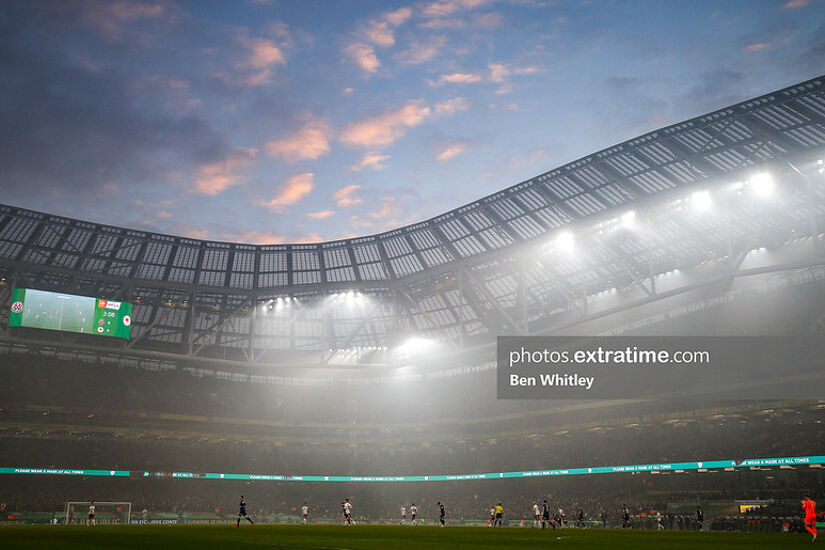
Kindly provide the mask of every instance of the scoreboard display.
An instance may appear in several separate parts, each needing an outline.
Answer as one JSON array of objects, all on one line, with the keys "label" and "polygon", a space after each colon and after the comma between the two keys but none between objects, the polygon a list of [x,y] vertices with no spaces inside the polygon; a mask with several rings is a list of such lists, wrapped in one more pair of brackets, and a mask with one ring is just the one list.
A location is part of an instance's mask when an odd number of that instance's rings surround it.
[{"label": "scoreboard display", "polygon": [[126,339],[130,338],[132,304],[125,302],[31,289],[18,289],[13,290],[9,327],[25,327],[117,337]]}]

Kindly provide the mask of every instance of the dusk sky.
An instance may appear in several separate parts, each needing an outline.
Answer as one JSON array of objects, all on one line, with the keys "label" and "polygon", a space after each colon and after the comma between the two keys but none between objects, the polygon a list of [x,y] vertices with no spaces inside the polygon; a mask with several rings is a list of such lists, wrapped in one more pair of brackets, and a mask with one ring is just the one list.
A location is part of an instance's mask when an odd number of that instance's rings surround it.
[{"label": "dusk sky", "polygon": [[371,234],[432,217],[611,145],[661,127],[825,73],[825,0],[639,2],[524,0],[442,0],[413,2],[270,0],[225,2],[39,1],[0,1],[0,203],[113,225],[198,238],[256,243],[311,242]]}]

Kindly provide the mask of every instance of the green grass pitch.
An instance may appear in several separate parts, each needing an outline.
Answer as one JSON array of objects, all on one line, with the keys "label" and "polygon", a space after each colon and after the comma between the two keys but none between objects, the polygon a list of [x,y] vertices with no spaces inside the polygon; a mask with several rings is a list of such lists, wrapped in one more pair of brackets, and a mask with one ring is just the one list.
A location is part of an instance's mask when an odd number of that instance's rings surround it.
[{"label": "green grass pitch", "polygon": [[463,548],[500,550],[530,548],[661,550],[730,549],[752,550],[809,547],[810,536],[801,534],[626,531],[611,529],[588,529],[542,530],[515,528],[492,529],[484,527],[375,526],[363,525],[348,527],[329,525],[288,526],[284,525],[244,525],[237,529],[232,525],[142,526],[16,526],[0,527],[0,549],[9,550],[62,549],[182,550],[293,549],[319,550],[372,549],[450,549]]}]

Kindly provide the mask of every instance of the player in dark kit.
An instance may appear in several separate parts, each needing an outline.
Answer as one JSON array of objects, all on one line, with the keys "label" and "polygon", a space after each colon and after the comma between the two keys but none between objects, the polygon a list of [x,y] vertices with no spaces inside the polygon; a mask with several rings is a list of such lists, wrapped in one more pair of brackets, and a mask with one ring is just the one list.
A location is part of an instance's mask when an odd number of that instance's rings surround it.
[{"label": "player in dark kit", "polygon": [[546,499],[545,501],[544,499],[541,511],[542,522],[541,527],[543,530],[549,522],[555,530],[555,523],[550,522],[550,511],[549,506]]},{"label": "player in dark kit", "polygon": [[254,525],[254,521],[247,515],[246,508],[246,503],[244,499],[243,495],[240,495],[239,508],[238,516],[235,528],[238,528],[242,517],[249,521],[251,525]]},{"label": "player in dark kit", "polygon": [[441,527],[445,527],[445,508],[444,504],[439,501],[437,504],[439,506],[440,510],[439,520],[441,525]]}]

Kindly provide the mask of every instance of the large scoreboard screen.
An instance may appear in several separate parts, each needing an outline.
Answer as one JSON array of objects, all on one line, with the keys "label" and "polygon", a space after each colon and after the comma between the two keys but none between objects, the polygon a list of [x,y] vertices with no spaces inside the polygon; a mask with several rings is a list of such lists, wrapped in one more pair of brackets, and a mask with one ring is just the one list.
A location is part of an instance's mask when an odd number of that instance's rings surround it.
[{"label": "large scoreboard screen", "polygon": [[13,290],[9,326],[25,327],[109,336],[129,339],[130,335],[132,304],[125,302],[31,289],[18,289]]}]

